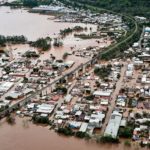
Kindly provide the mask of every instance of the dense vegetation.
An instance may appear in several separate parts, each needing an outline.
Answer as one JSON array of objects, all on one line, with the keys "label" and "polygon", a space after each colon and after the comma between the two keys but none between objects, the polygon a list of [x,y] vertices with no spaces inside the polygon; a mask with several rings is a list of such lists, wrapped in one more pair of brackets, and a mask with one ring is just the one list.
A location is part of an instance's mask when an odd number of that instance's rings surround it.
[{"label": "dense vegetation", "polygon": [[58,128],[57,132],[60,134],[62,134],[68,136],[77,136],[75,137],[83,139],[84,138],[88,140],[89,139],[90,139],[89,133],[88,135],[86,132],[82,132],[80,131],[74,132],[71,128],[67,127],[63,127],[65,128]]},{"label": "dense vegetation", "polygon": [[30,7],[35,7],[39,5],[50,5],[52,2],[52,0],[47,0],[41,1],[43,0],[21,0],[23,4],[23,6]]},{"label": "dense vegetation", "polygon": [[57,132],[64,135],[69,136],[73,136],[74,134],[74,132],[68,127],[64,127],[66,128],[58,128],[58,131]]},{"label": "dense vegetation", "polygon": [[89,133],[88,135],[86,132],[77,131],[79,132],[76,132],[75,136],[79,138],[81,138],[84,139],[82,138],[90,139]]},{"label": "dense vegetation", "polygon": [[0,46],[6,46],[7,43],[15,44],[19,44],[27,42],[27,41],[26,37],[22,35],[20,36],[7,36],[7,37],[0,35]]},{"label": "dense vegetation", "polygon": [[111,67],[113,66],[110,65],[106,65],[108,66],[104,66],[100,68],[98,67],[95,68],[94,71],[95,74],[103,79],[108,77],[109,76],[111,72]]},{"label": "dense vegetation", "polygon": [[32,118],[33,122],[37,124],[49,124],[49,120],[48,117],[44,117],[36,115],[35,114]]},{"label": "dense vegetation", "polygon": [[33,42],[30,43],[31,46],[39,48],[43,50],[44,51],[48,50],[51,46],[51,38],[47,37],[48,38],[43,39],[45,38],[39,38],[37,41]]},{"label": "dense vegetation", "polygon": [[116,138],[111,137],[113,136],[108,135],[106,136],[102,136],[96,140],[98,141],[96,142],[105,143],[117,143],[115,144],[119,143],[119,138],[118,137]]},{"label": "dense vegetation", "polygon": [[68,54],[66,51],[63,55],[63,59],[65,60],[66,58],[67,60]]},{"label": "dense vegetation", "polygon": [[51,46],[51,38],[49,37],[44,38],[40,38],[33,42],[34,41],[31,41],[29,42],[26,37],[22,35],[20,36],[7,36],[7,37],[0,35],[0,46],[4,47],[8,44],[22,44],[29,43],[31,46],[36,47],[45,51],[46,50],[48,50]]},{"label": "dense vegetation", "polygon": [[[74,6],[78,6],[78,5],[80,6],[79,3],[85,4],[87,4],[93,6],[110,10],[117,12],[128,13],[134,15],[140,15],[150,17],[150,1],[146,0],[71,0],[71,1]],[[68,1],[64,0],[60,0],[58,1],[62,1],[67,4],[68,4]],[[82,6],[85,8],[86,8],[86,6]],[[80,2],[78,3],[76,2]]]},{"label": "dense vegetation", "polygon": [[131,138],[132,136],[133,130],[134,129],[130,127],[126,127],[124,128],[120,128],[119,133],[119,137],[127,138]]},{"label": "dense vegetation", "polygon": [[[73,7],[80,7],[85,9],[87,8],[86,6],[87,4],[91,6],[96,6],[96,7],[105,9],[110,10],[121,13],[126,13],[134,15],[139,15],[143,16],[150,17],[150,1],[148,0],[69,0],[57,0],[61,2],[62,2],[68,6],[71,4],[69,3],[71,3]],[[52,0],[19,0],[22,2],[19,4],[18,0],[10,4],[19,5],[17,4],[21,5],[20,4],[24,6],[29,7],[35,7],[41,5],[48,5],[52,3],[54,1]],[[6,4],[7,6],[7,3]],[[81,5],[82,4],[84,5]]]},{"label": "dense vegetation", "polygon": [[84,28],[80,26],[76,26],[72,28],[69,28],[69,27],[63,30],[60,30],[60,35],[65,36],[68,34],[72,33],[73,32],[80,32],[84,30],[87,30],[86,26],[85,28]]},{"label": "dense vegetation", "polygon": [[14,125],[15,123],[15,119],[13,115],[8,115],[6,119],[7,123],[11,125]]}]

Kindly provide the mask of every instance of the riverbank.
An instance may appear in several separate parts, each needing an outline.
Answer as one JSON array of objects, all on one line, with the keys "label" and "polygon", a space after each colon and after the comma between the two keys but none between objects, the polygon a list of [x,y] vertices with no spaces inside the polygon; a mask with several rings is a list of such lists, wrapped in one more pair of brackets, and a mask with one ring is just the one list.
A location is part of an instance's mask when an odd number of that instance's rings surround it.
[{"label": "riverbank", "polygon": [[[0,141],[1,149],[4,150],[11,150],[9,149],[16,150],[27,150],[25,149],[31,150],[35,150],[33,149],[40,150],[42,149],[47,150],[51,149],[62,150],[70,149],[73,150],[79,149],[86,150],[105,150],[109,149],[111,150],[115,149],[116,150],[121,150],[128,149],[130,148],[123,145],[125,144],[123,143],[115,145],[111,144],[98,144],[92,141],[87,141],[79,139],[73,137],[69,137],[61,136],[56,133],[55,132],[50,130],[46,127],[40,126],[35,125],[28,121],[24,118],[16,118],[16,124],[14,125],[10,125],[5,122],[5,120],[1,120],[0,123],[0,132],[1,130],[0,137]],[[131,150],[137,150],[141,148],[136,144],[132,147],[130,147]]]}]

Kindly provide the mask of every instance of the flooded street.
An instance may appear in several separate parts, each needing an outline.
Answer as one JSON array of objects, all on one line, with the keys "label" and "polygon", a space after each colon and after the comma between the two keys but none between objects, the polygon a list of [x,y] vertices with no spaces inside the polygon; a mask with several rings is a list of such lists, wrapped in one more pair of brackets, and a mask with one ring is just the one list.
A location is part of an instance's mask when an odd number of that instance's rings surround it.
[{"label": "flooded street", "polygon": [[[106,145],[98,144],[93,142],[82,140],[72,137],[67,137],[61,136],[45,127],[33,125],[32,123],[26,123],[25,119],[21,119],[17,118],[16,124],[12,126],[7,124],[5,121],[1,121],[0,126],[0,140],[1,150],[11,150],[9,149],[16,150],[42,150],[40,149],[47,150],[51,150],[49,149],[58,150],[69,150],[67,149],[74,150],[80,149],[85,150],[106,150],[110,149],[111,150],[116,149],[114,150],[119,150],[128,149],[123,144],[115,145],[110,145],[112,144]],[[136,146],[133,150],[138,148]]]}]

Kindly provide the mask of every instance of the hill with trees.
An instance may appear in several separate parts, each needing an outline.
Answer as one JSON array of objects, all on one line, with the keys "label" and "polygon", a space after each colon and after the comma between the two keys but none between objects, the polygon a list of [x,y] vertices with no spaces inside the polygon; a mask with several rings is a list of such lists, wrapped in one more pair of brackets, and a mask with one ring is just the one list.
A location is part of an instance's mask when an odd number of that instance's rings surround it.
[{"label": "hill with trees", "polygon": [[[98,7],[110,10],[117,12],[128,13],[134,15],[140,15],[148,17],[150,17],[150,1],[148,0],[71,0],[72,3],[74,3],[74,5],[77,5],[77,3],[87,4],[89,5]],[[63,2],[66,3],[68,2],[65,0],[58,0]]]}]

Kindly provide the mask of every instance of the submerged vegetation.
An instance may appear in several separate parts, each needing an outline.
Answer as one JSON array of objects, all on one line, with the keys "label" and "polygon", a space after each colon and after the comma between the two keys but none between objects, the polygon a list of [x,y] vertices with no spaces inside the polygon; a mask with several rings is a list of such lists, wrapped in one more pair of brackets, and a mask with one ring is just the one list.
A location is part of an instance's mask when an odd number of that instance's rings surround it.
[{"label": "submerged vegetation", "polygon": [[64,127],[66,128],[58,128],[57,132],[64,135],[69,136],[73,136],[74,134],[74,132],[68,127]]},{"label": "submerged vegetation", "polygon": [[86,132],[77,131],[79,132],[76,132],[75,136],[79,138],[81,138],[84,139],[82,138],[90,139],[89,133],[88,135]]},{"label": "submerged vegetation", "polygon": [[100,39],[102,37],[100,36],[87,34],[74,34],[74,38],[75,37],[83,39]]},{"label": "submerged vegetation", "polygon": [[71,128],[67,127],[62,127],[64,128],[58,128],[57,133],[62,134],[68,136],[75,136],[75,137],[83,139],[83,138],[87,139],[87,140],[91,138],[92,137],[88,136],[90,135],[85,132],[81,132],[81,131],[74,132]]},{"label": "submerged vegetation", "polygon": [[108,135],[106,136],[102,136],[99,138],[97,140],[98,143],[114,143],[118,144],[119,142],[119,138],[117,137],[118,138],[113,138],[113,137]]},{"label": "submerged vegetation", "polygon": [[66,52],[63,54],[63,59],[67,59],[67,58],[69,54]]},{"label": "submerged vegetation", "polygon": [[87,28],[87,27],[84,28],[80,26],[76,26],[72,28],[67,28],[63,30],[60,30],[60,35],[65,36],[73,32],[80,32],[88,29]]},{"label": "submerged vegetation", "polygon": [[27,42],[27,38],[24,36],[23,35],[19,36],[7,36],[7,37],[0,35],[0,46],[4,46],[2,47],[6,46],[7,43],[14,44],[19,44],[26,43]]},{"label": "submerged vegetation", "polygon": [[50,122],[48,117],[38,116],[39,115],[34,115],[32,118],[33,122],[37,124],[49,124],[49,122]]},{"label": "submerged vegetation", "polygon": [[36,42],[31,42],[30,45],[34,47],[42,49],[44,51],[48,50],[49,48],[50,50],[51,44],[51,38],[47,37],[45,38],[40,38],[35,41]]},{"label": "submerged vegetation", "polygon": [[7,37],[0,35],[0,46],[3,47],[4,47],[8,44],[24,44],[29,43],[31,47],[32,46],[38,48],[44,51],[48,50],[51,46],[51,40],[53,40],[49,37],[44,38],[40,38],[33,42],[34,41],[28,41],[26,37],[22,35],[20,36],[7,36]]},{"label": "submerged vegetation", "polygon": [[6,119],[7,123],[11,125],[14,125],[15,123],[15,117],[12,115],[8,115]]}]

